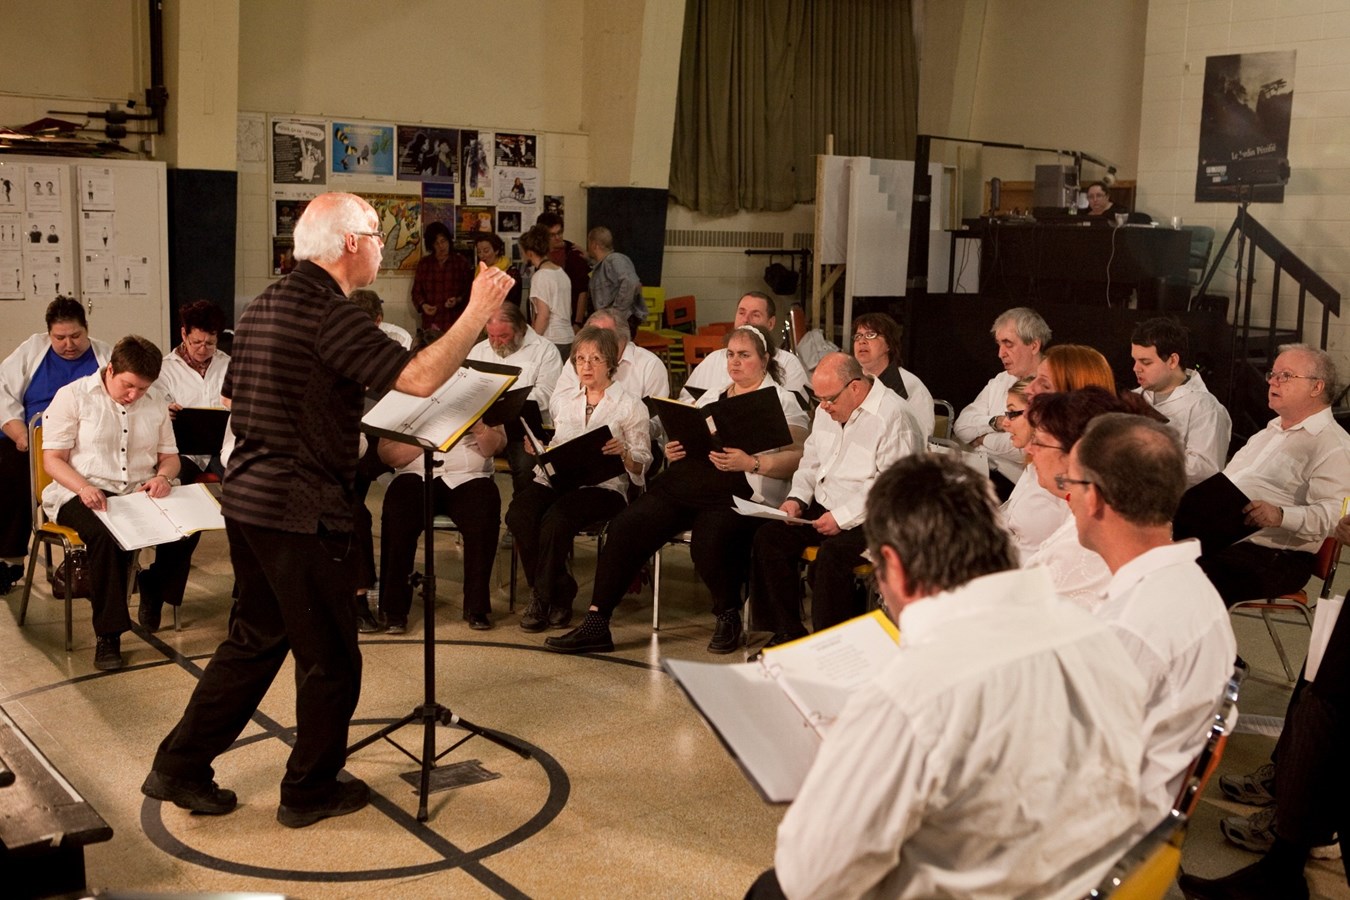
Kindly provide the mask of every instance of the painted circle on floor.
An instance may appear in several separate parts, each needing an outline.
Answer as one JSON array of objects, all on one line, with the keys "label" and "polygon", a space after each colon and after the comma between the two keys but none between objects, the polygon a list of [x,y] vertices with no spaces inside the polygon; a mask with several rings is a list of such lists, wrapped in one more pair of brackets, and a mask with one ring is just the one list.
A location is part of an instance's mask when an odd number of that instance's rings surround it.
[{"label": "painted circle on floor", "polygon": [[[459,848],[438,835],[425,833],[426,827],[416,821],[414,816],[372,791],[371,806],[396,820],[407,818],[403,826],[411,832],[415,826],[428,851],[442,853],[442,859],[426,863],[386,868],[354,870],[295,870],[256,865],[252,863],[221,858],[189,846],[168,830],[161,815],[163,803],[147,798],[143,802],[140,819],[143,832],[152,843],[171,856],[194,865],[242,876],[305,882],[353,882],[411,877],[459,868],[474,867],[478,861],[509,849],[543,830],[563,809],[570,793],[570,782],[561,765],[548,753],[517,737],[493,730],[529,750],[531,759],[541,767],[548,779],[549,791],[539,810],[525,823],[499,838],[471,850]],[[235,742],[229,752],[261,740],[280,739],[293,735],[294,728],[266,731]],[[399,720],[393,718],[353,720],[352,725],[384,726]]]}]

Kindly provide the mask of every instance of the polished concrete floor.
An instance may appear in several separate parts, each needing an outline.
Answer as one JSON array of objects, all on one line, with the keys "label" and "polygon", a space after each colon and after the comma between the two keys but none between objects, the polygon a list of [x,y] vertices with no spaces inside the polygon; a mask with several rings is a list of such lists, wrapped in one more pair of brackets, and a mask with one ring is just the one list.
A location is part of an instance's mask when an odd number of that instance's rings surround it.
[{"label": "polished concrete floor", "polygon": [[[132,892],[272,891],[300,897],[534,896],[539,897],[738,897],[772,858],[775,830],[783,809],[764,804],[659,666],[660,657],[738,661],[705,653],[713,622],[684,547],[667,550],[663,574],[662,629],[652,633],[650,588],[627,600],[615,618],[615,653],[565,658],[542,650],[542,637],[517,628],[522,604],[508,611],[509,551],[500,550],[494,578],[494,630],[472,632],[460,618],[456,537],[438,537],[435,668],[438,700],[468,721],[500,731],[530,748],[529,760],[478,736],[448,753],[440,762],[465,769],[471,783],[430,794],[428,822],[416,822],[418,798],[405,776],[417,764],[389,743],[379,742],[351,756],[346,769],[371,784],[375,802],[359,813],[293,832],[275,823],[277,790],[295,720],[293,679],[285,669],[237,746],[217,761],[218,781],[238,792],[242,805],[228,817],[200,817],[144,799],[137,790],[158,742],[176,720],[225,627],[232,581],[223,533],[206,534],[196,555],[181,629],[125,635],[126,670],[95,672],[88,604],[76,602],[75,651],[64,652],[61,603],[52,599],[40,571],[26,626],[16,626],[20,588],[5,597],[11,618],[0,630],[0,703],[114,829],[114,838],[87,849],[89,887]],[[363,635],[364,685],[352,741],[408,713],[421,701],[424,682],[420,602],[409,635]],[[1223,802],[1212,784],[1187,841],[1183,866],[1204,876],[1225,873],[1256,858],[1223,842],[1216,821],[1240,808]],[[1240,621],[1239,644],[1259,670],[1244,687],[1243,712],[1280,717],[1289,694],[1262,626]],[[1274,738],[1240,733],[1231,740],[1221,771],[1247,772],[1266,760]],[[1316,896],[1348,897],[1341,862],[1310,863],[1309,878]],[[585,599],[594,562],[594,542],[578,540],[575,569]],[[415,725],[394,736],[406,749],[420,755],[422,728]],[[465,731],[439,727],[436,750],[445,752]],[[1305,632],[1289,628],[1289,643],[1306,642]],[[378,524],[379,486],[369,500]]]}]

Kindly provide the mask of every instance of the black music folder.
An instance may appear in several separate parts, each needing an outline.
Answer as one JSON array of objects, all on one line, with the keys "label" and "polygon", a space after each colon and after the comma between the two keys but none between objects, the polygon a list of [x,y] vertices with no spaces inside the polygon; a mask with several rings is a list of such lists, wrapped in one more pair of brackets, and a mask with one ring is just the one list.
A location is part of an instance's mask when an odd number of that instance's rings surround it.
[{"label": "black music folder", "polygon": [[512,440],[522,440],[525,435],[524,423],[536,434],[541,434],[545,431],[538,402],[528,399],[535,386],[533,385],[510,389],[498,399],[481,418],[487,426],[504,425],[508,438]]},{"label": "black music folder", "polygon": [[1173,539],[1199,538],[1204,556],[1213,553],[1256,533],[1260,528],[1246,523],[1244,509],[1251,500],[1221,471],[1192,487],[1183,495],[1173,522]]},{"label": "black music folder", "polygon": [[[593,429],[577,437],[550,448],[536,457],[537,463],[554,489],[563,492],[587,486],[593,486],[624,474],[625,470],[621,455],[605,455],[602,448],[615,434],[609,425]],[[538,448],[539,443],[527,429],[527,438]]]},{"label": "black music folder", "polygon": [[702,408],[662,398],[647,398],[648,405],[660,419],[669,439],[681,443],[688,457],[706,460],[708,453],[733,448],[752,454],[792,445],[792,438],[776,390],[763,389],[719,400]]},{"label": "black music folder", "polygon": [[186,456],[214,456],[220,454],[230,413],[222,408],[183,407],[174,414],[173,429],[179,453]]}]

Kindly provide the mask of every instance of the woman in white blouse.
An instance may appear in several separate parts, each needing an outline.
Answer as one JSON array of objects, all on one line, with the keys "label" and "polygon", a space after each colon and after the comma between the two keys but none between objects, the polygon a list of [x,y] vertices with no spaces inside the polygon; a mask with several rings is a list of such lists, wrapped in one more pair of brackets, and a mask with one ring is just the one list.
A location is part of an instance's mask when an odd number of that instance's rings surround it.
[{"label": "woman in white blouse", "polygon": [[621,457],[626,473],[593,486],[560,492],[550,485],[543,473],[513,498],[505,517],[533,594],[520,625],[524,630],[536,632],[548,627],[565,627],[571,620],[572,602],[579,588],[566,566],[574,538],[583,528],[608,521],[625,507],[629,484],[643,485],[645,468],[651,459],[649,416],[642,402],[612,381],[619,362],[617,340],[612,332],[589,325],[581,330],[572,346],[571,359],[577,373],[576,383],[558,383],[548,403],[555,429],[554,446],[599,428],[608,428],[613,435],[604,447],[604,453]]},{"label": "woman in white blouse", "polygon": [[[166,397],[172,415],[184,407],[226,408],[221,392],[231,357],[218,349],[219,338],[226,325],[226,317],[223,311],[208,301],[202,300],[179,307],[181,343],[165,356],[156,386]],[[224,468],[218,453],[209,456],[181,456],[180,478],[183,483],[191,484],[206,470],[222,478]]]},{"label": "woman in white blouse", "polygon": [[695,405],[704,406],[722,398],[763,390],[774,390],[792,435],[791,445],[752,455],[731,447],[701,459],[688,456],[678,441],[665,444],[665,456],[671,465],[641,498],[611,522],[598,562],[591,606],[582,625],[565,635],[547,639],[546,645],[560,652],[594,652],[614,649],[607,622],[644,562],[677,533],[691,529],[691,554],[697,573],[710,590],[717,626],[708,651],[727,654],[738,648],[742,638],[741,589],[747,578],[754,530],[763,520],[741,516],[732,509],[733,496],[775,506],[784,500],[801,457],[809,420],[795,396],[781,385],[782,372],[773,356],[775,348],[770,331],[758,325],[743,325],[728,333],[726,358],[731,384],[719,394],[708,390]]},{"label": "woman in white blouse", "polygon": [[[1001,506],[1005,528],[1010,532],[1021,559],[1025,561],[1061,525],[1069,514],[1068,508],[1060,499],[1040,485],[1034,465],[1027,464],[1007,501]],[[1003,430],[1008,433],[1015,448],[1025,451],[1032,437],[1032,429],[1026,414],[1030,401],[1027,390],[1032,381],[1031,376],[1015,382],[1009,390],[1006,403],[1006,411],[1002,419]]]},{"label": "woman in white blouse", "polygon": [[1064,521],[1023,564],[1024,568],[1038,565],[1046,567],[1059,594],[1093,613],[1102,602],[1111,573],[1104,560],[1096,553],[1080,546],[1074,517],[1067,512],[1069,492],[1082,487],[1066,482],[1069,453],[1092,419],[1099,415],[1114,412],[1146,414],[1147,404],[1135,394],[1117,395],[1100,387],[1090,386],[1078,390],[1037,395],[1030,405],[1027,415],[1034,430],[1027,449],[1041,487],[1054,495],[1066,511]]}]

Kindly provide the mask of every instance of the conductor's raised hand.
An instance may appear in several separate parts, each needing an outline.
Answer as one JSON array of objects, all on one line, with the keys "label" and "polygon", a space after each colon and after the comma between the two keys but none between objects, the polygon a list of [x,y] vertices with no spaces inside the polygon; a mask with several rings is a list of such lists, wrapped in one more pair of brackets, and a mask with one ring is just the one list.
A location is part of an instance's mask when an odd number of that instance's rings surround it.
[{"label": "conductor's raised hand", "polygon": [[514,278],[496,266],[486,266],[480,262],[471,289],[469,303],[469,308],[485,310],[490,314],[498,309],[515,283]]}]

